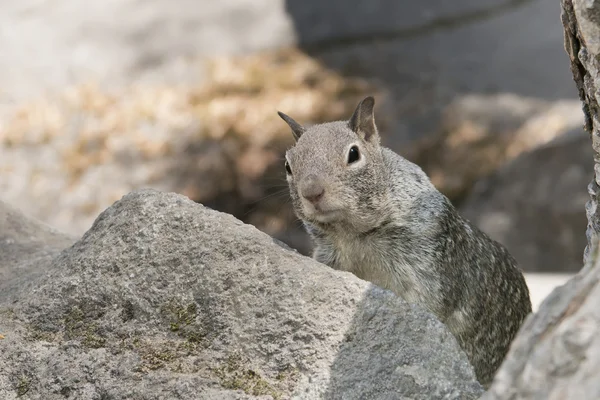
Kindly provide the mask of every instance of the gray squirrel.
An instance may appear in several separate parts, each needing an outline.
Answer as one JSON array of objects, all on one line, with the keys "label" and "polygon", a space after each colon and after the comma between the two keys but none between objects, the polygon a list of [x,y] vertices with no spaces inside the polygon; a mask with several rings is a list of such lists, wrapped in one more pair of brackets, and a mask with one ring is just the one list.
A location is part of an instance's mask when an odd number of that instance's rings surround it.
[{"label": "gray squirrel", "polygon": [[360,102],[349,121],[338,121],[304,127],[285,114],[277,112],[290,127],[296,143],[286,154],[285,166],[290,194],[296,215],[301,219],[314,244],[313,258],[335,269],[352,272],[360,278],[393,292],[407,301],[424,306],[449,328],[468,357],[481,384],[488,388],[524,319],[532,311],[528,287],[514,259],[505,248],[460,216],[447,197],[436,189],[421,168],[381,145],[380,138],[375,122],[373,97],[367,97]]}]

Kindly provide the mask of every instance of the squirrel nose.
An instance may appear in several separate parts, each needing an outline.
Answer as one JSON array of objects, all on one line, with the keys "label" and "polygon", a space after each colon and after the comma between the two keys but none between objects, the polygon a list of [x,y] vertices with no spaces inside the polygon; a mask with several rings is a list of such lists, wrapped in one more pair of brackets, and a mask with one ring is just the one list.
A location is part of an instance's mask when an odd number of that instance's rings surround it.
[{"label": "squirrel nose", "polygon": [[310,175],[305,178],[301,187],[301,195],[306,199],[312,203],[315,204],[322,198],[325,190],[323,186],[315,175]]}]

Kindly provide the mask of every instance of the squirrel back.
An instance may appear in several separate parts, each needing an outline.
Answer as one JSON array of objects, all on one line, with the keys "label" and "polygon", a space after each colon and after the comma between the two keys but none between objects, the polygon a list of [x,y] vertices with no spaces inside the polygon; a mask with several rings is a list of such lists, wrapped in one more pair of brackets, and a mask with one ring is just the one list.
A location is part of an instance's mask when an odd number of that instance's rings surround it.
[{"label": "squirrel back", "polygon": [[360,278],[392,291],[409,302],[424,306],[449,328],[470,360],[481,383],[488,386],[506,354],[513,339],[531,308],[528,288],[516,262],[505,248],[460,216],[449,200],[435,188],[421,168],[381,145],[374,117],[374,99],[368,96],[358,106],[349,121],[337,121],[305,128],[283,113],[278,114],[289,124],[297,144],[287,152],[285,165],[291,198],[296,214],[303,222],[314,243],[313,258],[335,269],[352,272]]}]

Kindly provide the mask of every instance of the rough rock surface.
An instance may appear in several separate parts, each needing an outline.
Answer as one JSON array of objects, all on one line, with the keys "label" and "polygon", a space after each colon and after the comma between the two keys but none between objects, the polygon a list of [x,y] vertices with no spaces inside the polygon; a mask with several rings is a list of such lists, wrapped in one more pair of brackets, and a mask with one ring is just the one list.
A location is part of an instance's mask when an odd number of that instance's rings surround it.
[{"label": "rough rock surface", "polygon": [[526,400],[540,399],[549,400],[569,399],[592,400],[600,399],[600,381],[597,374],[600,369],[600,282],[600,259],[596,246],[583,271],[564,285],[556,289],[552,293],[542,304],[538,312],[526,320],[517,336],[505,361],[496,375],[494,382],[481,400],[519,399]]},{"label": "rough rock surface", "polygon": [[544,146],[523,154],[487,178],[476,184],[471,194],[460,207],[460,212],[492,237],[505,245],[517,260],[521,268],[528,272],[578,272],[581,268],[586,241],[585,232],[586,224],[585,205],[589,198],[586,187],[592,176],[594,162],[589,135],[579,129]]},{"label": "rough rock surface", "polygon": [[0,302],[30,280],[42,275],[46,267],[59,252],[73,243],[75,239],[61,233],[41,222],[24,216],[20,211],[0,201]]},{"label": "rough rock surface", "polygon": [[585,129],[591,134],[595,160],[594,177],[588,187],[591,198],[586,207],[586,212],[588,219],[586,257],[592,244],[598,240],[600,229],[600,207],[598,207],[598,197],[600,193],[600,174],[598,170],[600,166],[600,30],[600,0],[561,0],[562,10],[561,14],[564,30],[565,48],[571,62],[571,69],[583,108],[585,120]]},{"label": "rough rock surface", "polygon": [[451,335],[437,319],[386,291],[375,288],[348,273],[335,272],[275,243],[268,235],[227,215],[213,211],[180,195],[145,190],[129,194],[102,213],[91,228],[79,241],[59,254],[41,274],[0,303],[0,398],[5,399],[94,399],[169,398],[194,399],[299,398],[357,399],[361,398],[474,399],[483,393],[466,358]]}]

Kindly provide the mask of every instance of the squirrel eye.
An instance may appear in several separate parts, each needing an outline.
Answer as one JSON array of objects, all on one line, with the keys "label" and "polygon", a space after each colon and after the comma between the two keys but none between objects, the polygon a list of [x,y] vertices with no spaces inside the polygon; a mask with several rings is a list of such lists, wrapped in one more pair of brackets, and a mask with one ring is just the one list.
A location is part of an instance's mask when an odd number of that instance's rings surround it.
[{"label": "squirrel eye", "polygon": [[287,160],[285,162],[285,167],[287,174],[291,175],[292,173],[290,166]]},{"label": "squirrel eye", "polygon": [[348,164],[351,164],[359,160],[360,156],[358,147],[356,146],[352,146],[349,151],[348,156]]}]

